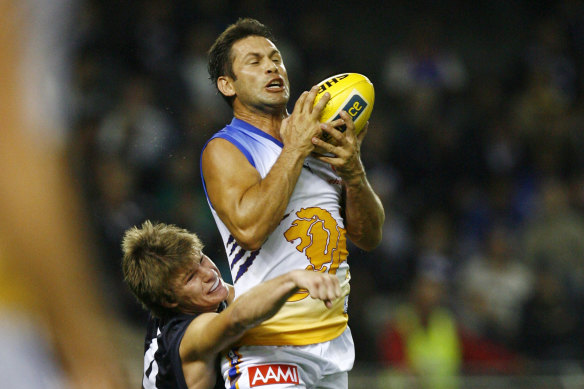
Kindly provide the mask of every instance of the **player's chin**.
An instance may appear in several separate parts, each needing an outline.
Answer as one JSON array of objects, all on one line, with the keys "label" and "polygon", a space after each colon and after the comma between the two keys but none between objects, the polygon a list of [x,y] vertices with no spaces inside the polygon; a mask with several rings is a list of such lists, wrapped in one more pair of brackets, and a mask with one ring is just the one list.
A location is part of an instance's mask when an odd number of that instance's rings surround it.
[{"label": "player's chin", "polygon": [[266,93],[265,99],[265,103],[273,107],[278,108],[286,107],[287,104],[289,100],[289,94],[284,91],[283,91],[276,93],[272,92]]}]

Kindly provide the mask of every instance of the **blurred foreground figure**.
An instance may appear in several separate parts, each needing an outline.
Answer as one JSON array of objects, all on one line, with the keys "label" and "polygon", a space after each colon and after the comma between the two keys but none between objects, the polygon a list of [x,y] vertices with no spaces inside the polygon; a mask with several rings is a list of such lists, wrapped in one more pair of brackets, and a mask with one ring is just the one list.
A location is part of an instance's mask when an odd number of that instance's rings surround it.
[{"label": "blurred foreground figure", "polygon": [[[89,240],[84,219],[80,212],[79,201],[66,174],[62,132],[65,122],[57,120],[59,107],[65,108],[58,92],[62,85],[56,82],[62,79],[53,71],[63,71],[59,49],[66,39],[57,32],[65,23],[65,2],[58,0],[0,0],[0,115],[3,119],[0,134],[0,343],[0,372],[2,387],[18,389],[39,388],[126,388],[111,340],[115,333],[108,328],[113,322],[97,291],[96,273],[91,271]],[[49,42],[58,43],[55,47],[44,45]]]}]

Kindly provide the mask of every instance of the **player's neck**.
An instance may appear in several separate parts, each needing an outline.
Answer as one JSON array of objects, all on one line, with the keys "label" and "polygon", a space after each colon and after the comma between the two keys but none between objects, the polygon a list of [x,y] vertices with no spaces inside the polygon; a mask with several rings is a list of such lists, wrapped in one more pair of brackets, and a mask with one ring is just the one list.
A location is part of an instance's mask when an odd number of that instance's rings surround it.
[{"label": "player's neck", "polygon": [[280,127],[283,119],[288,116],[285,108],[281,109],[275,109],[272,111],[263,111],[242,106],[243,105],[234,105],[233,113],[236,118],[244,121],[254,126],[281,141],[280,134]]}]

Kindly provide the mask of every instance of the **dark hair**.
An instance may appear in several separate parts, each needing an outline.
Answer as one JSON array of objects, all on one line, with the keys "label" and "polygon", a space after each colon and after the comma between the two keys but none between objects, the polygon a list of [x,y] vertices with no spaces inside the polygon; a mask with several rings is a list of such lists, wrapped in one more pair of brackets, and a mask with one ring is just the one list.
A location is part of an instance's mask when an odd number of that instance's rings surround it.
[{"label": "dark hair", "polygon": [[[236,23],[229,25],[219,36],[210,49],[208,54],[209,58],[208,67],[210,78],[216,87],[218,78],[224,74],[236,79],[232,66],[233,62],[231,51],[233,44],[238,41],[249,36],[260,36],[275,42],[271,29],[254,19],[250,18],[239,18]],[[232,105],[233,97],[228,97],[221,94],[231,107]]]}]

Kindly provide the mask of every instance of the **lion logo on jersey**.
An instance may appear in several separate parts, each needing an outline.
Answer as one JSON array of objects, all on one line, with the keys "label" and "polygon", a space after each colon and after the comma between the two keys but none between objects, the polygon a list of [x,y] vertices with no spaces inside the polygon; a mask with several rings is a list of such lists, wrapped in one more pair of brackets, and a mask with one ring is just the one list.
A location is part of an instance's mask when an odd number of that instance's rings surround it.
[{"label": "lion logo on jersey", "polygon": [[[296,248],[300,252],[304,252],[310,263],[305,269],[322,272],[328,271],[331,274],[335,274],[341,263],[347,260],[348,252],[346,246],[346,230],[339,226],[337,222],[328,211],[317,207],[303,208],[295,214],[299,218],[293,221],[291,226],[284,234],[285,238],[291,243],[299,239],[300,241]],[[297,301],[304,298],[309,294],[305,291],[299,291],[288,301]]]}]

